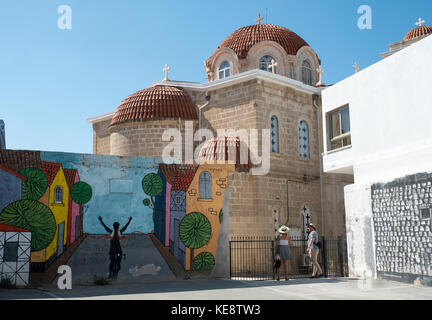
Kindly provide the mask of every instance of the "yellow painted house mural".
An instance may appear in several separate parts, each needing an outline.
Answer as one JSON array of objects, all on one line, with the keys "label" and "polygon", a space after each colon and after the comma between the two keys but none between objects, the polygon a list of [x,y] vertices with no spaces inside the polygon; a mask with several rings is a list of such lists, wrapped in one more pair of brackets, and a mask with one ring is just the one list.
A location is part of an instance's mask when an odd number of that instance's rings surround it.
[{"label": "yellow painted house mural", "polygon": [[223,214],[222,210],[224,201],[225,190],[227,186],[227,180],[228,172],[236,170],[233,164],[223,164],[219,165],[201,164],[198,169],[186,193],[186,215],[195,212],[200,212],[208,219],[211,225],[211,236],[207,243],[202,248],[194,249],[186,248],[185,253],[185,270],[192,270],[191,265],[191,253],[193,252],[192,261],[202,253],[210,253],[215,260],[217,250],[220,226],[223,218]]},{"label": "yellow painted house mural", "polygon": [[69,196],[69,190],[63,169],[60,163],[46,162],[41,162],[42,170],[48,178],[48,188],[44,195],[44,196],[39,200],[50,208],[54,216],[57,228],[54,238],[45,249],[31,253],[31,262],[43,263],[62,254],[67,240]]}]

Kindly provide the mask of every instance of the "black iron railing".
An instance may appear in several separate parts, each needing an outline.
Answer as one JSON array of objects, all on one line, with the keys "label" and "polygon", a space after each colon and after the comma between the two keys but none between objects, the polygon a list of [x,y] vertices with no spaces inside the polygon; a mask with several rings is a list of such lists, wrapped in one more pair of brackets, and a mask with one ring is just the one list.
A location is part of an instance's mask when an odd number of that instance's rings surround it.
[{"label": "black iron railing", "polygon": [[[238,236],[240,237],[233,237],[230,241],[230,275],[232,279],[247,280],[269,280],[275,278],[274,272],[275,240],[269,237]],[[348,276],[348,266],[346,248],[346,240],[341,237],[333,238],[329,238],[321,237],[322,249],[321,247],[318,261],[322,267],[325,277],[343,277]],[[307,239],[291,237],[292,243],[291,250],[293,257],[289,262],[289,266],[288,270],[289,278],[303,278],[310,277],[312,273],[312,264],[310,259],[306,253],[307,243]],[[281,267],[280,272],[281,278],[285,277],[285,270]]]}]

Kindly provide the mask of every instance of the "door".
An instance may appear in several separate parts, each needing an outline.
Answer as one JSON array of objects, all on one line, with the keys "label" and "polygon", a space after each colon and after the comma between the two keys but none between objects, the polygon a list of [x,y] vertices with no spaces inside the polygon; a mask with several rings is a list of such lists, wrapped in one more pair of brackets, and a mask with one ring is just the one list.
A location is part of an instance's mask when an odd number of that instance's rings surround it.
[{"label": "door", "polygon": [[65,225],[64,222],[58,225],[58,233],[57,250],[57,256],[59,256],[63,253],[64,245],[64,229]]}]

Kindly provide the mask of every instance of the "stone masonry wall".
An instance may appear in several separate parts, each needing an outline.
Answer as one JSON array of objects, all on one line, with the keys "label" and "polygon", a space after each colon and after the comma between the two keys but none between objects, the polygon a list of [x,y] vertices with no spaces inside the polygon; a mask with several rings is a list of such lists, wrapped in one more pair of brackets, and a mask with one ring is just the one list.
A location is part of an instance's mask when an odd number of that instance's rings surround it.
[{"label": "stone masonry wall", "polygon": [[93,124],[93,152],[94,154],[98,154],[109,155],[110,153],[110,141],[109,126],[111,122],[111,119],[107,120],[106,120],[98,122]]}]

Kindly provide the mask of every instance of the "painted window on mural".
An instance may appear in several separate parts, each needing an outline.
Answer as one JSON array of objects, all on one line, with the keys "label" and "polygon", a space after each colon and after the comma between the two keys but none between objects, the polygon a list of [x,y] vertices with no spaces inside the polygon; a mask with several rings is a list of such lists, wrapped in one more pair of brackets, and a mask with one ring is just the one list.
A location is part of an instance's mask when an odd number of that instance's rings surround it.
[{"label": "painted window on mural", "polygon": [[277,153],[279,153],[279,139],[278,124],[278,120],[276,116],[272,116],[271,119],[271,140],[272,152]]},{"label": "painted window on mural", "polygon": [[[266,55],[261,58],[259,62],[259,69],[270,72],[272,72],[272,66],[271,68],[272,62],[272,61],[276,61],[274,58],[268,55]],[[277,68],[278,67],[274,66],[274,73],[277,73]]]},{"label": "painted window on mural", "polygon": [[312,68],[310,63],[306,60],[304,60],[302,64],[302,82],[308,85],[312,85]]},{"label": "painted window on mural", "polygon": [[230,76],[230,72],[231,68],[230,63],[227,61],[223,61],[219,68],[219,79],[222,79]]},{"label": "painted window on mural", "polygon": [[57,203],[63,203],[63,188],[61,186],[57,186],[55,187],[54,198],[54,202]]},{"label": "painted window on mural", "polygon": [[212,192],[211,177],[209,173],[207,172],[202,172],[199,177],[199,197],[202,199],[211,199],[212,197]]},{"label": "painted window on mural", "polygon": [[300,158],[306,158],[306,159],[310,158],[309,143],[309,132],[308,125],[306,121],[303,120],[299,122],[299,148]]}]

